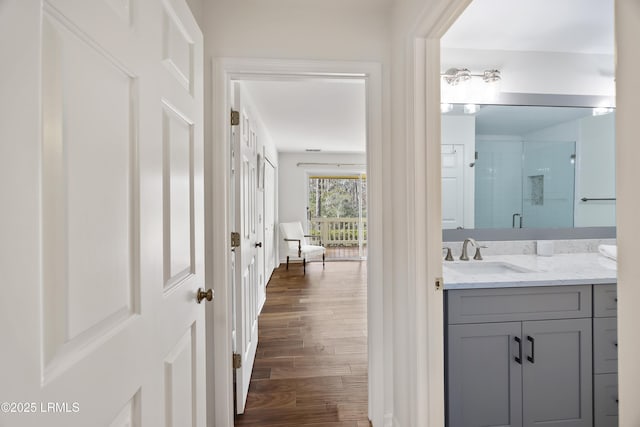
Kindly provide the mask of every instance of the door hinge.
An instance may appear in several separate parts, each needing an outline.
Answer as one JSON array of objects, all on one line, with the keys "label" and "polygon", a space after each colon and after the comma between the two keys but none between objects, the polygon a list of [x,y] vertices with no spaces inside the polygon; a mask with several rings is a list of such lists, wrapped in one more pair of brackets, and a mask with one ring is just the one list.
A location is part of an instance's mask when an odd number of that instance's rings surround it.
[{"label": "door hinge", "polygon": [[231,110],[230,120],[232,126],[236,126],[240,124],[240,115],[239,111]]},{"label": "door hinge", "polygon": [[234,353],[232,358],[233,360],[233,369],[238,369],[242,367],[242,359],[240,354]]},{"label": "door hinge", "polygon": [[231,235],[231,248],[240,247],[240,233],[236,232],[232,232]]}]

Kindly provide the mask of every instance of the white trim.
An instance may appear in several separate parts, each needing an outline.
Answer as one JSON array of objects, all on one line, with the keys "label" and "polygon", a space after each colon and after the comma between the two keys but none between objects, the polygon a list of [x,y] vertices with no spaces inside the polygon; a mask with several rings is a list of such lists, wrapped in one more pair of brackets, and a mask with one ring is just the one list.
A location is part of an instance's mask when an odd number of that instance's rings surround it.
[{"label": "white trim", "polygon": [[212,245],[213,269],[211,280],[216,296],[208,323],[207,346],[213,359],[213,374],[208,374],[207,380],[215,390],[215,420],[209,420],[217,427],[233,427],[233,387],[231,371],[231,296],[228,291],[229,265],[228,237],[230,232],[228,215],[229,193],[228,163],[229,155],[229,128],[228,124],[229,88],[231,79],[262,78],[294,79],[308,77],[338,78],[351,77],[365,78],[367,103],[367,168],[369,199],[369,214],[368,222],[369,242],[368,283],[367,302],[368,306],[369,400],[369,417],[375,425],[383,425],[385,405],[385,392],[384,371],[392,368],[384,364],[383,356],[385,347],[383,340],[384,311],[383,286],[383,271],[384,249],[383,244],[382,153],[383,141],[382,118],[382,72],[380,63],[363,62],[280,60],[221,58],[214,62],[213,126],[211,170],[212,188],[211,215]]},{"label": "white trim", "polygon": [[472,0],[447,0],[426,7],[413,31],[408,32],[407,61],[406,67],[407,81],[405,96],[407,112],[405,124],[408,138],[407,161],[407,175],[408,191],[407,222],[409,230],[407,246],[409,255],[408,288],[409,301],[415,301],[408,309],[409,343],[414,343],[415,348],[408,348],[409,372],[415,372],[411,384],[408,420],[411,425],[431,427],[443,427],[445,418],[444,396],[443,291],[435,289],[435,279],[442,276],[441,252],[442,240],[441,207],[441,168],[440,55],[440,38]]},{"label": "white trim", "polygon": [[384,427],[395,427],[399,426],[399,424],[392,413],[391,414],[390,412],[385,414],[384,419]]}]

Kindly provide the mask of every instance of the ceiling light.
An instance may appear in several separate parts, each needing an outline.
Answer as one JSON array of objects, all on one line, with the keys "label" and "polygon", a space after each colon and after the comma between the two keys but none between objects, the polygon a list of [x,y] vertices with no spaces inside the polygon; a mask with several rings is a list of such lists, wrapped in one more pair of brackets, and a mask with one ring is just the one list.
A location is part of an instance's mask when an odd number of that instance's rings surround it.
[{"label": "ceiling light", "polygon": [[475,104],[465,104],[464,107],[464,113],[467,114],[474,114],[478,112],[480,108],[479,105]]},{"label": "ceiling light", "polygon": [[453,108],[453,104],[449,103],[441,103],[441,113],[445,114],[446,113],[450,112]]}]

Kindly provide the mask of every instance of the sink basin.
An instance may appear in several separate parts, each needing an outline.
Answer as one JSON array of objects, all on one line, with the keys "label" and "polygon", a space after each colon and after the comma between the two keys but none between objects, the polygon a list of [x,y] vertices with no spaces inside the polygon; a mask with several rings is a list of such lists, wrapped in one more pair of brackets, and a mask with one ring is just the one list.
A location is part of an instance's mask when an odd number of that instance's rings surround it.
[{"label": "sink basin", "polygon": [[467,262],[446,263],[442,265],[445,267],[451,269],[459,273],[468,274],[490,274],[513,273],[522,273],[531,272],[531,270],[508,263],[504,262],[490,261],[478,261],[476,262],[471,261]]}]

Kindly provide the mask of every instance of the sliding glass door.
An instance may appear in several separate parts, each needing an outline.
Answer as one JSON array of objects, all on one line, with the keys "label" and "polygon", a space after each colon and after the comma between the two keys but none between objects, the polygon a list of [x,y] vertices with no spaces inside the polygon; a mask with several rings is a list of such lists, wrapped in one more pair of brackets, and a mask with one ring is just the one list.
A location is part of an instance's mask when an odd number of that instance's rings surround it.
[{"label": "sliding glass door", "polygon": [[309,177],[308,186],[308,203],[307,207],[308,229],[311,234],[317,237],[327,249],[327,259],[366,259],[367,239],[367,194],[366,178],[365,174],[337,176],[329,175],[315,175]]}]

